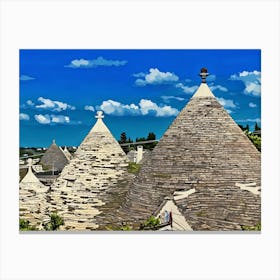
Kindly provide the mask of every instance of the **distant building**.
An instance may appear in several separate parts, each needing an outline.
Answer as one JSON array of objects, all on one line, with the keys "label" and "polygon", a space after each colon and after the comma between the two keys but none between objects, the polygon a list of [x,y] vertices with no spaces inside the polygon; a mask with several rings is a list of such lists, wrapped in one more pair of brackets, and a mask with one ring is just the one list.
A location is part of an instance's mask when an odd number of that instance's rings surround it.
[{"label": "distant building", "polygon": [[69,161],[62,149],[57,146],[55,142],[55,140],[53,140],[53,142],[41,158],[40,163],[43,167],[48,169],[51,170],[61,171]]}]

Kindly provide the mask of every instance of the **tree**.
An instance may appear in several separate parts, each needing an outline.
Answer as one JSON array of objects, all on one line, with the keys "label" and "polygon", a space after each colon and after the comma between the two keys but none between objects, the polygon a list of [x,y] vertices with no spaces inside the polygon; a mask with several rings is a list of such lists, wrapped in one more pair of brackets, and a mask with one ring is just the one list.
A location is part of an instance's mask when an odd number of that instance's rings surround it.
[{"label": "tree", "polygon": [[120,142],[120,144],[124,144],[127,143],[127,137],[125,132],[122,132],[120,136],[119,144]]},{"label": "tree", "polygon": [[255,123],[255,126],[254,130],[257,131],[261,129],[258,125],[259,124]]},{"label": "tree", "polygon": [[156,140],[156,136],[153,132],[149,132],[147,139],[148,140]]}]

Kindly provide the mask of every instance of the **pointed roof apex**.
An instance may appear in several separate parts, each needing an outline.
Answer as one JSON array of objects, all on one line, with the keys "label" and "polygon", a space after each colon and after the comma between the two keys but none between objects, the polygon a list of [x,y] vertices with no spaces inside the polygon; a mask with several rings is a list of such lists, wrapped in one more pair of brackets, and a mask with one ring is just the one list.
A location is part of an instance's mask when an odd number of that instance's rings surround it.
[{"label": "pointed roof apex", "polygon": [[215,97],[206,83],[201,83],[201,84],[195,93],[192,98],[203,97]]},{"label": "pointed roof apex", "polygon": [[102,119],[104,118],[103,111],[97,111],[97,113],[95,117],[97,120],[97,121],[91,130],[90,133],[93,132],[102,132],[109,131],[109,129],[107,127],[104,123]]},{"label": "pointed roof apex", "polygon": [[28,165],[27,163],[28,169],[28,171],[24,178],[23,178],[21,182],[24,183],[37,183],[41,184],[39,180],[34,174],[32,171],[32,159],[30,158],[27,159]]},{"label": "pointed roof apex", "polygon": [[53,139],[52,143],[55,144],[56,144],[55,141],[55,139]]},{"label": "pointed roof apex", "polygon": [[192,98],[201,97],[215,97],[213,93],[211,91],[206,82],[206,78],[209,74],[207,69],[205,68],[201,68],[201,71],[199,75],[200,75],[202,80],[200,85],[199,87],[195,93]]}]

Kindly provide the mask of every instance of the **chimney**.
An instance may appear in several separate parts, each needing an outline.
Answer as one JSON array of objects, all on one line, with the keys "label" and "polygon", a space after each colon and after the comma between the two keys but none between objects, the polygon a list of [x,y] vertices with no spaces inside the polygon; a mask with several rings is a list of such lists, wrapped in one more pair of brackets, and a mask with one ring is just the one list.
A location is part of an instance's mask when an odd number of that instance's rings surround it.
[{"label": "chimney", "polygon": [[137,152],[136,161],[137,165],[142,159],[143,157],[143,146],[137,146]]}]

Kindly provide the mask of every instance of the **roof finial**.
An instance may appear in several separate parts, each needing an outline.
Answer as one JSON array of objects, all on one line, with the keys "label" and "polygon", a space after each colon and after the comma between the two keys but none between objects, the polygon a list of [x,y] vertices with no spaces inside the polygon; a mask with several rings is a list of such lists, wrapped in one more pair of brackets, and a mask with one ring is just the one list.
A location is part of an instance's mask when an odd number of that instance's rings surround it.
[{"label": "roof finial", "polygon": [[202,81],[202,83],[206,83],[206,78],[209,74],[207,68],[201,68],[200,74]]},{"label": "roof finial", "polygon": [[95,117],[95,118],[100,119],[104,118],[103,111],[97,111],[97,113]]},{"label": "roof finial", "polygon": [[30,169],[32,166],[32,164],[33,162],[31,158],[28,158],[27,161],[27,165]]},{"label": "roof finial", "polygon": [[55,139],[53,139],[53,144],[55,144]]}]

